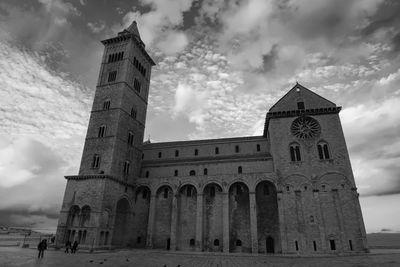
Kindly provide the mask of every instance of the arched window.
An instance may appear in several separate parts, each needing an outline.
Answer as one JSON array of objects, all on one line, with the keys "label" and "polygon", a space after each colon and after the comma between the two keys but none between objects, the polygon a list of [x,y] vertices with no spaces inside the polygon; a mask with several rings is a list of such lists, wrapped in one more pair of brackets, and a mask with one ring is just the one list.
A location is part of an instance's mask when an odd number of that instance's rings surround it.
[{"label": "arched window", "polygon": [[125,161],[124,166],[124,167],[123,171],[125,175],[128,175],[129,173],[130,166],[130,162],[129,161]]},{"label": "arched window", "polygon": [[220,240],[216,239],[214,241],[214,246],[219,246],[219,241]]},{"label": "arched window", "polygon": [[82,207],[80,221],[80,226],[82,227],[86,225],[84,224],[88,222],[90,218],[90,214],[91,210],[89,206],[86,205]]},{"label": "arched window", "polygon": [[132,132],[128,132],[128,143],[129,145],[133,145],[134,143],[134,136]]},{"label": "arched window", "polygon": [[137,115],[137,111],[135,107],[132,107],[131,110],[131,117],[135,119],[136,119]]},{"label": "arched window", "polygon": [[158,158],[161,158],[162,156],[162,152],[158,152]]},{"label": "arched window", "polygon": [[194,170],[191,170],[189,174],[191,176],[195,176],[196,174]]},{"label": "arched window", "polygon": [[101,125],[99,128],[98,133],[98,137],[100,138],[105,136],[106,130],[106,125]]},{"label": "arched window", "polygon": [[260,144],[257,144],[257,152],[260,152],[261,149]]},{"label": "arched window", "polygon": [[100,156],[97,154],[96,153],[93,157],[92,168],[99,168],[100,164]]},{"label": "arched window", "polygon": [[194,151],[194,155],[197,156],[198,154],[198,149],[195,149]]},{"label": "arched window", "polygon": [[242,166],[239,166],[238,169],[238,174],[242,174]]},{"label": "arched window", "polygon": [[179,157],[179,150],[175,150],[175,157]]},{"label": "arched window", "polygon": [[109,110],[111,101],[110,100],[106,100],[105,102],[104,100],[103,106],[103,110]]},{"label": "arched window", "polygon": [[174,172],[174,176],[178,176],[178,170],[175,170]]},{"label": "arched window", "polygon": [[195,244],[195,239],[190,239],[190,246],[194,246]]},{"label": "arched window", "polygon": [[238,153],[239,153],[239,149],[240,150],[238,145],[236,145],[235,148],[235,152]]},{"label": "arched window", "polygon": [[305,108],[305,106],[304,101],[298,101],[297,104],[297,108],[300,110],[304,110]]},{"label": "arched window", "polygon": [[290,157],[292,162],[301,161],[301,158],[300,147],[298,143],[292,143],[290,146]]},{"label": "arched window", "polygon": [[322,141],[318,143],[317,147],[318,151],[319,159],[323,160],[324,159],[330,159],[330,154],[329,150],[328,145],[326,142]]},{"label": "arched window", "polygon": [[242,246],[242,242],[239,238],[237,241],[236,239],[236,246]]},{"label": "arched window", "polygon": [[215,149],[215,154],[219,154],[219,148],[217,146]]},{"label": "arched window", "polygon": [[204,176],[205,175],[208,175],[208,169],[206,167],[203,171]]}]

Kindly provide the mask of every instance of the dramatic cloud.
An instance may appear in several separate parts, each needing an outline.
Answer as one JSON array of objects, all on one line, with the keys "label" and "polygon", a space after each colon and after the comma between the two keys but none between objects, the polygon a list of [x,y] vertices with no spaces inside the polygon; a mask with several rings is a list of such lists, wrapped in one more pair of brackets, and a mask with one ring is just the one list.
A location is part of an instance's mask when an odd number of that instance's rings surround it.
[{"label": "dramatic cloud", "polygon": [[112,2],[108,1],[83,1],[41,0],[25,2],[6,0],[0,3],[0,108],[3,114],[0,126],[0,213],[0,218],[7,215],[10,223],[22,222],[31,225],[55,224],[55,215],[60,206],[65,184],[64,175],[77,173],[103,50],[100,40],[111,37],[137,19],[139,31],[149,53],[157,63],[152,72],[145,136],[153,141],[164,141],[258,135],[262,135],[265,113],[296,81],[343,107],[340,114],[368,229],[400,229],[395,217],[385,224],[374,219],[380,216],[388,219],[390,207],[395,205],[400,191],[399,177],[400,121],[400,35],[399,2],[391,0],[299,0],[275,1],[253,0],[235,1],[213,0],[194,1],[190,0],[145,0]]}]

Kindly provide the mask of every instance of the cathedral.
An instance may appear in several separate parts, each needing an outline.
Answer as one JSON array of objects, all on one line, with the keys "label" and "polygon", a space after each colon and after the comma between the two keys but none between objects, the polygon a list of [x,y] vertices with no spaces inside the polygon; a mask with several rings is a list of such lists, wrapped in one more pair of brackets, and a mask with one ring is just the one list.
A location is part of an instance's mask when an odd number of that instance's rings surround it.
[{"label": "cathedral", "polygon": [[130,247],[135,248],[234,253],[316,254],[323,253],[352,253],[368,251],[365,229],[356,187],[339,115],[341,107],[297,83],[267,111],[263,135],[259,136],[153,143],[149,141],[143,142],[152,65],[156,65],[146,51],[135,21],[116,36],[101,42],[105,46],[80,167],[78,175],[66,176],[67,183],[57,229],[57,244],[61,246],[67,241],[77,240],[81,246],[92,250]]}]

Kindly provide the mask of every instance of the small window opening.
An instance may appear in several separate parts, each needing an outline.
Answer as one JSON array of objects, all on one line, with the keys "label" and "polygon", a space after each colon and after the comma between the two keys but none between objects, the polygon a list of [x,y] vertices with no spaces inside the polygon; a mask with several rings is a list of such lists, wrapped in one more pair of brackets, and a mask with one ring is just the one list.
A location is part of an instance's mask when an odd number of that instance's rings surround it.
[{"label": "small window opening", "polygon": [[242,167],[240,165],[238,168],[238,173],[241,174],[242,174]]},{"label": "small window opening", "polygon": [[108,78],[108,82],[112,82],[116,80],[117,72],[118,71],[113,71],[109,72]]},{"label": "small window opening", "polygon": [[92,168],[99,168],[100,164],[100,156],[97,154],[96,153],[93,157]]},{"label": "small window opening", "polygon": [[162,156],[162,152],[158,152],[158,158],[161,158]]},{"label": "small window opening", "polygon": [[219,148],[217,146],[215,149],[215,154],[219,154]]},{"label": "small window opening", "polygon": [[335,240],[330,240],[330,249],[334,251],[335,249],[336,251],[336,247]]},{"label": "small window opening", "polygon": [[214,241],[214,246],[219,246],[219,241],[220,240],[216,239]]},{"label": "small window opening", "polygon": [[292,162],[299,161],[301,161],[301,157],[300,148],[298,144],[292,144],[290,147],[290,157]]},{"label": "small window opening", "polygon": [[105,136],[106,131],[106,127],[107,126],[103,125],[99,127],[98,136],[100,138]]},{"label": "small window opening", "polygon": [[205,175],[208,175],[208,169],[206,167],[203,171],[204,176]]},{"label": "small window opening", "polygon": [[295,248],[297,252],[299,249],[298,242],[296,239],[295,244]]},{"label": "small window opening", "polygon": [[179,157],[179,150],[175,150],[175,157]]},{"label": "small window opening", "polygon": [[194,151],[194,155],[197,156],[198,154],[198,149],[195,149]]},{"label": "small window opening", "polygon": [[136,111],[135,107],[132,107],[131,112],[131,117],[135,119],[136,119],[137,115],[137,111]]},{"label": "small window opening", "polygon": [[195,245],[195,241],[192,237],[192,239],[190,239],[190,246],[194,246]]},{"label": "small window opening", "polygon": [[349,240],[349,247],[352,252],[353,250],[352,240]]},{"label": "small window opening", "polygon": [[137,244],[140,244],[141,242],[141,237],[137,237]]},{"label": "small window opening", "polygon": [[235,147],[235,152],[238,153],[239,153],[239,146],[237,144]]},{"label": "small window opening", "polygon": [[300,101],[301,102],[297,102],[297,108],[300,110],[304,110],[305,108],[304,102]]},{"label": "small window opening", "polygon": [[237,241],[236,239],[236,246],[242,246],[242,242],[239,238]]},{"label": "small window opening", "polygon": [[191,176],[195,176],[196,174],[194,170],[191,170],[189,174]]},{"label": "small window opening", "polygon": [[174,172],[174,176],[178,176],[178,170],[175,170]]},{"label": "small window opening", "polygon": [[134,143],[134,136],[132,132],[128,132],[128,144],[132,146]]},{"label": "small window opening", "polygon": [[125,161],[124,166],[124,167],[123,171],[125,175],[128,175],[129,173],[130,166],[130,162],[129,161]]},{"label": "small window opening", "polygon": [[110,109],[110,105],[111,101],[110,100],[106,100],[105,102],[104,100],[103,106],[103,110],[109,110]]},{"label": "small window opening", "polygon": [[314,251],[317,251],[317,245],[315,240],[314,239],[313,244]]},{"label": "small window opening", "polygon": [[310,222],[313,223],[314,223],[314,216],[310,216]]},{"label": "small window opening", "polygon": [[290,191],[290,187],[288,186],[286,186],[286,191]]},{"label": "small window opening", "polygon": [[257,152],[260,152],[261,149],[260,144],[257,144]]},{"label": "small window opening", "polygon": [[145,176],[147,179],[149,176],[149,171],[146,171]]}]

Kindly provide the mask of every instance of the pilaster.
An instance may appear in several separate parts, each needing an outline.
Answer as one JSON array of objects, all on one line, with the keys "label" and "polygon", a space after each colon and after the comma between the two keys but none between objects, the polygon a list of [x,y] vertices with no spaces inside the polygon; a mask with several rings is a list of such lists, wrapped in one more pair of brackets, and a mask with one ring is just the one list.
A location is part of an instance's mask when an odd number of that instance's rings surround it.
[{"label": "pilaster", "polygon": [[146,244],[147,248],[153,248],[153,235],[154,225],[155,213],[156,195],[154,195],[152,194],[150,199],[149,216],[148,222],[147,237]]},{"label": "pilaster", "polygon": [[177,205],[177,201],[178,193],[173,195],[172,204],[171,224],[170,237],[171,243],[170,249],[174,251],[175,249],[176,251],[176,233],[177,225],[178,213],[177,215],[178,210]]},{"label": "pilaster", "polygon": [[250,221],[251,239],[252,253],[258,253],[258,242],[257,223],[257,218],[256,201],[255,192],[249,192],[250,215]]},{"label": "pilaster", "polygon": [[223,212],[222,216],[223,224],[223,252],[229,252],[229,193],[222,193],[223,199],[222,203],[223,207],[222,206]]},{"label": "pilaster", "polygon": [[197,194],[197,199],[196,226],[196,251],[202,251],[203,249],[203,194]]}]

